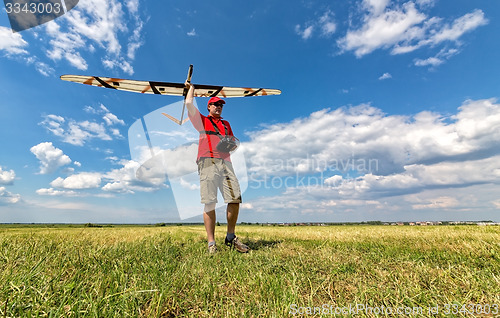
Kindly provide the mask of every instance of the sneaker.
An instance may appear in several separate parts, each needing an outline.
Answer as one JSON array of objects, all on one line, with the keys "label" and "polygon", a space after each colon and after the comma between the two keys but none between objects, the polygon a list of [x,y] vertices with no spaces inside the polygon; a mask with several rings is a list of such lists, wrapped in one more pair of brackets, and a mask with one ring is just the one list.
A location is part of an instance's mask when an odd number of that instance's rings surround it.
[{"label": "sneaker", "polygon": [[211,254],[216,254],[217,250],[217,249],[216,245],[212,245],[208,247],[208,253]]},{"label": "sneaker", "polygon": [[239,237],[235,237],[232,241],[229,241],[226,237],[225,241],[225,245],[232,247],[238,251],[239,252],[243,253],[247,253],[250,249],[247,245],[243,244],[238,238]]}]

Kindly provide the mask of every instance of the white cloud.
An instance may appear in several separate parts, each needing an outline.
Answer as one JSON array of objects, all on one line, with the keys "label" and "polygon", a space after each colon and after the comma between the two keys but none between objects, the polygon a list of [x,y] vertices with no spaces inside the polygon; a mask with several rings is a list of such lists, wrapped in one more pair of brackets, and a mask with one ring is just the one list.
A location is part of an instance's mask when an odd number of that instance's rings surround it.
[{"label": "white cloud", "polygon": [[125,125],[125,123],[123,120],[117,119],[119,118],[115,115],[109,112],[103,116],[103,119],[109,127],[110,126],[116,124]]},{"label": "white cloud", "polygon": [[[42,188],[37,190],[36,193],[43,196],[63,196],[80,197],[92,195],[95,196],[111,196],[104,193],[127,193],[131,194],[137,192],[151,192],[165,187],[166,177],[164,171],[159,171],[157,175],[149,174],[138,179],[136,175],[136,170],[141,166],[138,162],[127,160],[120,160],[121,168],[102,173],[96,172],[83,172],[71,175],[65,178],[59,177],[53,180],[50,184],[51,188]],[[105,192],[95,193],[86,192],[86,190],[97,190],[98,188]]]},{"label": "white cloud", "polygon": [[335,33],[337,27],[333,17],[333,12],[327,9],[320,17],[315,20],[307,22],[303,28],[300,24],[295,25],[295,30],[296,34],[300,36],[304,40],[311,38],[316,31],[319,30],[321,36],[325,36],[328,37]]},{"label": "white cloud", "polygon": [[0,166],[0,184],[5,185],[11,185],[15,179],[16,175],[14,171],[15,170],[3,170],[2,166]]},{"label": "white cloud", "polygon": [[347,179],[338,185],[331,187],[331,191],[338,191],[338,193],[344,196],[368,198],[405,193],[419,192],[424,189],[440,188],[445,187],[465,187],[477,184],[500,183],[500,156],[495,156],[490,158],[478,160],[472,160],[457,162],[442,162],[435,164],[417,164],[404,166],[404,172],[383,176],[385,175],[366,174],[360,177],[353,179]]},{"label": "white cloud", "polygon": [[197,35],[195,29],[194,28],[189,32],[186,34],[189,36],[196,36]]},{"label": "white cloud", "polygon": [[[139,183],[135,175],[135,172],[139,165],[137,162],[131,161],[123,161],[120,163],[124,166],[119,169],[114,169],[104,175],[106,176],[107,182],[101,189],[108,192],[127,193],[135,193],[133,192],[139,188],[134,186]],[[162,178],[160,182],[162,182],[166,179]]]},{"label": "white cloud", "polygon": [[55,172],[59,168],[63,166],[71,163],[71,158],[64,154],[62,150],[55,147],[53,145],[51,142],[44,142],[32,147],[30,150],[37,158],[40,162],[40,174],[49,174]]},{"label": "white cloud", "polygon": [[0,27],[0,54],[3,50],[5,56],[8,58],[20,61],[26,63],[26,65],[33,65],[38,72],[44,76],[48,77],[54,74],[55,70],[50,66],[46,63],[42,62],[39,57],[35,56],[30,56],[28,49],[29,43],[25,41],[20,33],[14,33],[11,29],[1,26]]},{"label": "white cloud", "polygon": [[98,114],[98,109],[97,111],[94,107],[90,106],[88,106],[88,105],[84,107],[83,110],[88,113],[91,114]]},{"label": "white cloud", "polygon": [[[197,142],[190,143],[192,144],[183,145],[173,149],[161,149],[158,147],[153,147],[152,151],[146,146],[142,146],[132,150],[136,153],[134,159],[143,164],[136,167],[139,168],[138,173],[139,178],[145,182],[153,184],[159,184],[165,181],[165,175],[172,179],[180,177],[198,170],[195,160],[185,160],[185,158],[196,158],[198,149]],[[151,159],[151,151],[156,155]]]},{"label": "white cloud", "polygon": [[325,36],[329,36],[336,32],[336,25],[333,18],[333,13],[330,11],[328,11],[323,14],[319,20],[319,26],[321,27],[322,35]]},{"label": "white cloud", "polygon": [[41,74],[47,77],[48,77],[54,74],[55,73],[55,69],[49,66],[48,64],[41,62],[39,62],[39,61],[35,63],[35,69]]},{"label": "white cloud", "polygon": [[119,130],[115,128],[111,128],[110,130],[113,136],[120,137],[122,137],[120,132]]},{"label": "white cloud", "polygon": [[242,203],[240,207],[241,209],[246,210],[251,210],[253,209],[253,205],[250,203]]},{"label": "white cloud", "polygon": [[142,39],[142,32],[141,34],[144,24],[144,22],[137,16],[135,16],[136,25],[134,29],[133,34],[130,36],[128,45],[127,50],[127,56],[130,61],[134,61],[135,57],[137,51],[144,43]]},{"label": "white cloud", "polygon": [[500,200],[496,200],[494,201],[490,202],[498,209],[500,209]]},{"label": "white cloud", "polygon": [[500,135],[500,110],[499,112],[500,105],[493,99],[487,100],[467,100],[463,105],[459,107],[459,111],[456,115],[452,116],[452,119],[456,120],[455,126],[459,140],[470,144],[467,148],[477,149],[485,147],[489,147],[499,141]]},{"label": "white cloud", "polygon": [[434,5],[434,3],[438,0],[416,0],[416,4],[418,4],[418,5],[423,7],[428,6],[430,7]]},{"label": "white cloud", "polygon": [[72,197],[74,196],[78,196],[79,194],[75,191],[69,190],[71,191],[61,190],[56,190],[53,188],[43,188],[36,190],[36,192],[38,195],[45,196],[68,196]]},{"label": "white cloud", "polygon": [[127,2],[126,0],[126,5],[130,13],[135,14],[137,13],[139,6],[139,0],[128,0]]},{"label": "white cloud", "polygon": [[408,203],[408,208],[419,212],[423,210],[432,211],[454,211],[456,212],[463,211],[474,218],[475,211],[482,210],[494,210],[493,198],[495,197],[494,193],[498,190],[498,185],[486,184],[481,185],[474,185],[469,187],[457,188],[434,188],[423,190],[422,192],[401,196],[401,204]]},{"label": "white cloud", "polygon": [[426,20],[426,16],[418,11],[413,3],[409,2],[395,10],[388,10],[383,12],[373,11],[364,17],[363,26],[356,30],[349,30],[344,38],[340,39],[338,43],[343,50],[350,51],[354,51],[357,57],[361,57],[379,48],[387,48],[416,37],[421,37],[421,30],[413,27]]},{"label": "white cloud", "polygon": [[[0,186],[0,206],[2,205],[13,204],[17,203],[21,200],[21,196],[18,194],[14,194],[8,191],[7,191],[5,187]],[[12,185],[16,176],[14,170],[4,170],[0,165],[0,185]]]},{"label": "white cloud", "polygon": [[[80,0],[79,5],[70,11],[61,20],[48,22],[46,26],[47,33],[50,38],[49,42],[50,48],[47,52],[47,56],[55,61],[66,60],[73,66],[81,70],[87,70],[88,64],[84,56],[87,52],[94,53],[97,47],[102,49],[106,52],[101,60],[104,66],[111,69],[120,69],[127,74],[133,74],[132,62],[135,58],[136,52],[143,44],[141,37],[143,22],[139,15],[138,9],[139,1],[127,1],[124,7],[120,2],[93,0]],[[122,49],[121,36],[126,37],[126,50]]]},{"label": "white cloud", "polygon": [[112,138],[107,134],[106,129],[103,124],[104,123],[99,123],[87,121],[82,121],[82,122],[70,124],[70,128],[73,129],[78,129],[79,131],[83,129],[85,135],[90,138],[94,137],[98,139],[105,140],[112,140]]},{"label": "white cloud", "polygon": [[382,13],[388,5],[389,4],[389,0],[366,0],[363,2],[363,6],[374,15],[378,15]]},{"label": "white cloud", "polygon": [[55,200],[48,201],[44,200],[43,202],[36,202],[35,204],[40,207],[43,208],[51,210],[51,211],[55,209],[58,210],[66,210],[64,211],[70,210],[93,211],[99,211],[100,207],[84,202],[63,202]]},{"label": "white cloud", "polygon": [[424,201],[422,200],[418,200],[418,203],[412,204],[412,208],[416,210],[427,209],[446,209],[455,207],[459,205],[459,202],[456,197],[442,196],[441,197],[431,198]]},{"label": "white cloud", "polygon": [[[419,192],[410,194],[400,193],[394,193],[390,195],[379,195],[375,197],[361,196],[354,198],[347,194],[342,194],[334,189],[326,187],[312,187],[290,188],[278,195],[260,197],[249,201],[252,212],[265,213],[269,215],[268,219],[275,215],[283,217],[280,221],[291,222],[295,216],[307,214],[307,219],[311,221],[343,221],[347,219],[355,221],[380,220],[406,221],[451,220],[470,220],[485,219],[484,215],[490,215],[485,218],[491,218],[491,213],[496,213],[499,205],[495,195],[500,189],[500,184],[480,184],[463,187],[447,187],[423,189]],[[284,209],[287,213],[282,213]]]},{"label": "white cloud", "polygon": [[378,78],[379,80],[383,80],[392,78],[392,75],[389,73],[385,73]]},{"label": "white cloud", "polygon": [[[292,175],[296,173],[320,172],[332,166],[343,172],[368,170],[371,162],[373,172],[388,174],[404,171],[404,166],[426,162],[439,162],[459,157],[465,160],[485,152],[493,152],[500,143],[500,105],[493,100],[465,101],[455,116],[445,117],[437,113],[421,112],[411,117],[401,116],[386,116],[380,110],[368,105],[337,109],[332,111],[327,109],[312,113],[309,117],[297,119],[289,123],[274,124],[262,130],[251,134],[251,142],[241,143],[250,163],[249,170],[254,173],[263,174]],[[304,145],[298,149],[297,144]]]},{"label": "white cloud", "polygon": [[[370,211],[381,211],[414,210],[418,211],[441,210],[465,211],[470,208],[479,206],[480,202],[488,202],[490,208],[495,206],[495,200],[490,199],[492,189],[500,186],[500,104],[493,100],[469,100],[462,104],[455,115],[446,117],[436,113],[422,112],[410,117],[404,116],[385,115],[379,110],[368,105],[315,112],[306,118],[300,118],[288,123],[281,123],[268,126],[262,130],[249,134],[251,140],[242,144],[240,149],[245,152],[250,178],[249,189],[280,189],[282,193],[272,197],[261,198],[251,202],[255,211],[284,210],[305,213],[332,213],[332,207],[337,211],[357,211],[366,217],[366,205],[370,205]],[[481,188],[474,198],[463,200],[459,196],[473,188]]]},{"label": "white cloud", "polygon": [[199,190],[200,188],[200,186],[196,184],[188,182],[189,181],[183,180],[185,179],[181,177],[180,179],[180,183],[181,187],[185,188],[189,190]]},{"label": "white cloud", "polygon": [[452,25],[445,25],[436,33],[430,38],[430,42],[435,45],[445,41],[457,41],[462,35],[479,27],[479,26],[486,25],[488,21],[481,10],[477,9],[472,12],[465,15],[455,20]]},{"label": "white cloud", "polygon": [[59,137],[62,137],[65,133],[63,127],[62,129],[62,124],[66,123],[65,122],[65,119],[63,117],[54,115],[46,115],[44,119],[40,124],[40,125],[44,126],[47,130],[51,132],[55,135]]},{"label": "white cloud", "polygon": [[351,211],[357,209],[362,210],[365,215],[370,213],[369,210],[384,210],[390,208],[385,203],[378,200],[353,199],[348,197],[340,198],[334,195],[327,188],[289,188],[283,194],[272,196],[261,197],[255,200],[248,202],[248,208],[255,212],[278,214],[284,210],[287,212],[284,221],[290,223],[292,214],[307,214],[310,221],[314,217],[322,217],[322,215],[337,213],[344,213],[348,215],[350,219],[354,219]]},{"label": "white cloud", "polygon": [[[391,5],[385,0],[365,0],[363,7],[366,11],[360,24],[350,29],[345,36],[336,42],[343,51],[353,51],[357,57],[361,57],[378,49],[389,49],[392,54],[404,54],[425,46],[433,47],[446,41],[457,43],[464,34],[488,23],[483,12],[477,9],[456,19],[450,24],[445,23],[444,19],[437,17],[431,17],[420,11],[429,7],[432,1],[409,1],[401,5]],[[445,60],[437,58],[427,60],[427,64],[437,65]],[[426,62],[418,62],[422,64]]]},{"label": "white cloud", "polygon": [[93,115],[99,115],[104,114],[101,118],[104,122],[98,122],[86,120],[78,122],[72,119],[68,119],[52,114],[44,116],[44,120],[39,124],[55,135],[61,138],[65,142],[74,145],[83,146],[85,143],[94,139],[104,140],[108,141],[114,139],[110,136],[122,137],[118,129],[114,128],[113,125],[125,125],[125,122],[110,112],[102,103],[99,109],[95,109],[90,106],[85,106],[84,111]]},{"label": "white cloud", "polygon": [[63,179],[64,178],[59,177],[51,182],[50,185],[55,188],[75,190],[82,189],[91,189],[98,188],[101,183],[102,177],[100,173],[95,173],[83,172],[81,173],[72,175],[68,177]]},{"label": "white cloud", "polygon": [[22,37],[20,33],[13,33],[11,29],[6,27],[0,26],[0,51],[4,51],[7,56],[11,56],[23,54],[29,53],[24,49],[29,45]]},{"label": "white cloud", "polygon": [[296,33],[301,36],[301,38],[305,40],[309,39],[312,35],[313,29],[314,31],[314,26],[308,26],[303,28],[299,25],[296,25],[295,30]]},{"label": "white cloud", "polygon": [[124,72],[128,74],[133,74],[133,68],[131,63],[120,58],[121,59],[103,59],[102,62],[105,67],[112,70],[115,69],[120,69]]},{"label": "white cloud", "polygon": [[116,124],[122,125],[125,125],[125,122],[109,111],[109,109],[105,106],[106,105],[100,104],[99,108],[95,108],[91,106],[86,106],[84,107],[84,111],[90,114],[99,115],[103,115],[102,118],[108,127]]},{"label": "white cloud", "polygon": [[79,34],[65,33],[61,31],[60,27],[55,21],[49,21],[46,25],[47,34],[53,38],[48,42],[52,47],[50,51],[47,52],[47,56],[54,61],[60,61],[61,59],[65,59],[73,66],[81,70],[86,70],[88,67],[87,63],[80,54],[78,50],[85,47],[86,43]]},{"label": "white cloud", "polygon": [[112,140],[112,138],[106,133],[106,129],[102,123],[100,124],[92,122],[87,121],[79,122],[69,121],[67,129],[62,136],[64,142],[69,143],[73,145],[83,146],[85,142],[95,138],[102,140]]},{"label": "white cloud", "polygon": [[326,178],[324,181],[324,184],[330,185],[334,185],[338,184],[342,182],[343,178],[341,175],[334,175],[334,176]]},{"label": "white cloud", "polygon": [[437,66],[445,62],[441,59],[437,57],[430,57],[428,58],[423,60],[421,59],[416,59],[415,61],[415,65],[418,66]]},{"label": "white cloud", "polygon": [[0,205],[9,204],[13,204],[17,203],[21,200],[21,196],[18,194],[14,194],[8,191],[7,192],[5,187],[0,187]]},{"label": "white cloud", "polygon": [[153,166],[159,170],[150,169],[142,170],[145,172],[138,178],[136,174],[141,164],[131,160],[124,160],[120,163],[124,166],[119,169],[114,169],[104,174],[102,178],[105,178],[107,183],[101,189],[107,192],[128,193],[135,193],[136,191],[147,192],[155,191],[163,187],[166,180],[165,170],[161,169],[162,165],[156,166]]},{"label": "white cloud", "polygon": [[427,58],[428,59],[415,59],[415,65],[418,66],[430,66],[432,67],[440,65],[453,56],[459,53],[460,52],[456,49],[451,49],[447,50],[443,49],[439,52],[438,52],[436,56]]}]

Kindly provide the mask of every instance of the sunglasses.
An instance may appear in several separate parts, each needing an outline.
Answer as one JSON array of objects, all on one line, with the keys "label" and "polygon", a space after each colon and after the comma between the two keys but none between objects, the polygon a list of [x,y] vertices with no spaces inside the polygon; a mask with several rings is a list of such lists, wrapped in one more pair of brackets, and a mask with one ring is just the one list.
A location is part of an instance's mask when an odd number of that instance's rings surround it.
[{"label": "sunglasses", "polygon": [[223,103],[212,103],[210,104],[216,107],[223,107]]}]

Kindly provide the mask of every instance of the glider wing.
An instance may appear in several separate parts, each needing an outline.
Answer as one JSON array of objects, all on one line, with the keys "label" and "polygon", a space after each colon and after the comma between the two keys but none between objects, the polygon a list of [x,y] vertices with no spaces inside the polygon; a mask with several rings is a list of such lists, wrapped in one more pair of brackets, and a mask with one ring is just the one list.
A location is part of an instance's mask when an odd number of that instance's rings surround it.
[{"label": "glider wing", "polygon": [[[133,92],[149,94],[171,95],[178,96],[184,96],[184,91],[185,87],[184,83],[154,82],[156,81],[143,81],[114,78],[91,76],[69,75],[63,75],[60,79],[67,81],[79,83],[94,86]],[[211,97],[218,96],[223,98],[236,97],[260,96],[269,95],[279,95],[282,91],[275,89],[254,88],[236,87],[231,87],[207,85],[193,84],[195,87],[195,97]]]}]

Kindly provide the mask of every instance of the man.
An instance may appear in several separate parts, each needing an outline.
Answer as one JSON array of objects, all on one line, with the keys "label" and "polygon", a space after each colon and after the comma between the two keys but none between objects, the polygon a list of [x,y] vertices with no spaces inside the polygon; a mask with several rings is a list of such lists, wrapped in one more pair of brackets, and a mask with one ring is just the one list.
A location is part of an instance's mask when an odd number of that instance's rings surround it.
[{"label": "man", "polygon": [[217,145],[223,135],[234,136],[228,121],[222,120],[221,114],[225,101],[217,97],[212,97],[208,102],[207,109],[209,113],[208,116],[203,116],[193,104],[194,92],[194,86],[190,83],[186,81],[185,85],[188,90],[185,102],[188,110],[189,117],[195,129],[200,132],[197,161],[200,178],[200,185],[201,201],[204,205],[204,212],[203,216],[208,242],[208,251],[212,254],[217,251],[214,235],[215,230],[216,218],[215,208],[217,201],[217,189],[219,189],[227,206],[227,234],[225,240],[225,244],[243,253],[248,252],[249,248],[238,239],[235,234],[235,228],[237,221],[241,199],[241,194],[240,187],[230,160],[230,153],[217,150]]}]

